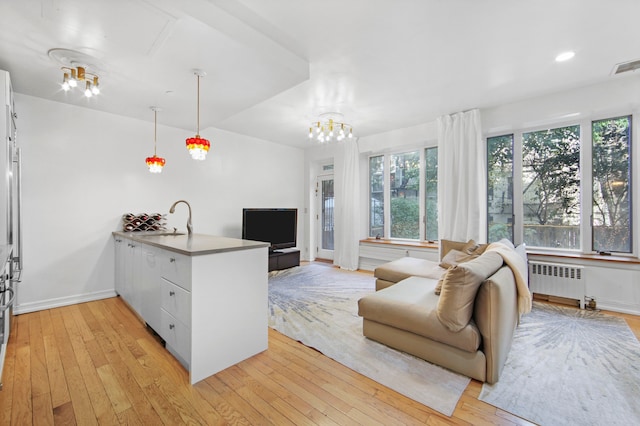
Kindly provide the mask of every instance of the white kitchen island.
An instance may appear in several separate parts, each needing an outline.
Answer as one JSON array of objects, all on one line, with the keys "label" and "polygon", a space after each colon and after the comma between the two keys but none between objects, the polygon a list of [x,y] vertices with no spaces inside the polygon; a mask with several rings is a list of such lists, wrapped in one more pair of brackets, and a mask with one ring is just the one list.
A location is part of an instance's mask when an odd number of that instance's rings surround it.
[{"label": "white kitchen island", "polygon": [[190,383],[195,383],[268,348],[268,243],[197,234],[188,235],[159,235],[151,233],[114,232],[116,263],[115,290],[166,343],[166,348],[190,371]]}]

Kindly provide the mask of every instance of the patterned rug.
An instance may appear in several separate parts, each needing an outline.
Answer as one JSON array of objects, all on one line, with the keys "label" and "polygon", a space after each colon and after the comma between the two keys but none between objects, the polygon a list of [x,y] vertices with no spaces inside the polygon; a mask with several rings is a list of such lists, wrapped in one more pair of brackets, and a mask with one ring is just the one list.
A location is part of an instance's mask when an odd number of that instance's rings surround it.
[{"label": "patterned rug", "polygon": [[640,425],[640,344],[623,319],[592,311],[574,309],[534,302],[533,312],[524,316],[516,332],[513,345],[498,383],[491,385],[484,384],[479,399],[521,417],[542,425]]},{"label": "patterned rug", "polygon": [[374,291],[374,278],[367,274],[345,271],[326,265],[312,264],[272,273],[269,278],[269,289],[270,327],[318,351],[357,372],[408,397],[448,416],[452,414],[458,401],[470,380],[464,377],[407,354],[400,352],[368,339],[362,335],[362,318],[357,315],[357,302],[359,298]]}]

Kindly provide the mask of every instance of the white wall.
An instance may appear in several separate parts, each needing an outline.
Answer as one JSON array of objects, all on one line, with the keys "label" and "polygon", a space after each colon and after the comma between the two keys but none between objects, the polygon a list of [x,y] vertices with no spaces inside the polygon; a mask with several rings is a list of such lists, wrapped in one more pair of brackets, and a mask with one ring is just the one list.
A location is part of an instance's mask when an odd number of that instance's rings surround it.
[{"label": "white wall", "polygon": [[[158,155],[167,159],[165,170],[159,176],[148,173],[144,159],[153,154],[153,121],[146,122],[17,94],[18,138],[23,151],[23,225],[24,265],[23,282],[19,285],[16,312],[24,312],[113,295],[113,245],[111,232],[120,229],[122,213],[167,212],[172,203],[179,199],[186,199],[192,205],[194,232],[240,238],[241,234],[241,212],[243,207],[304,207],[304,151],[211,128],[200,132],[213,143],[208,158],[202,162],[191,160],[185,148],[185,138],[193,136],[192,132],[158,125]],[[187,207],[179,204],[174,215],[168,215],[168,226],[185,231]],[[162,123],[162,114],[170,114],[170,110],[159,112],[158,121]],[[299,230],[299,240],[304,246],[303,231]]]}]

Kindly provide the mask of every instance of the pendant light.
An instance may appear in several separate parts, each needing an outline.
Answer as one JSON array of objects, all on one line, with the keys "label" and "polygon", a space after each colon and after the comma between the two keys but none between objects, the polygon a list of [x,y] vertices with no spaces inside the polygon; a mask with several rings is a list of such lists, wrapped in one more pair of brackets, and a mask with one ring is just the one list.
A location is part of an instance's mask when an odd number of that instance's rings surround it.
[{"label": "pendant light", "polygon": [[200,78],[207,74],[201,70],[194,70],[194,73],[197,77],[197,129],[196,134],[194,137],[186,139],[186,146],[192,158],[196,160],[204,160],[208,151],[210,148],[210,144],[209,140],[200,137],[199,133],[200,103]]},{"label": "pendant light", "polygon": [[161,173],[166,161],[164,158],[159,157],[156,155],[157,135],[157,112],[161,110],[160,108],[154,106],[150,107],[154,112],[154,156],[146,158],[146,163],[151,173]]}]

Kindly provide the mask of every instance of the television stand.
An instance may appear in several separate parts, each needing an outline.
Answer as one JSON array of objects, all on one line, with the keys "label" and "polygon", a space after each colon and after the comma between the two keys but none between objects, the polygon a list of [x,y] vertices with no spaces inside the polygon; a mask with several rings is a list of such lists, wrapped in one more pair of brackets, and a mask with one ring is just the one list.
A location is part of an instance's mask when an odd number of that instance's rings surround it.
[{"label": "television stand", "polygon": [[290,268],[295,266],[299,266],[300,262],[300,250],[296,249],[281,249],[281,250],[269,251],[268,271],[280,270]]}]

